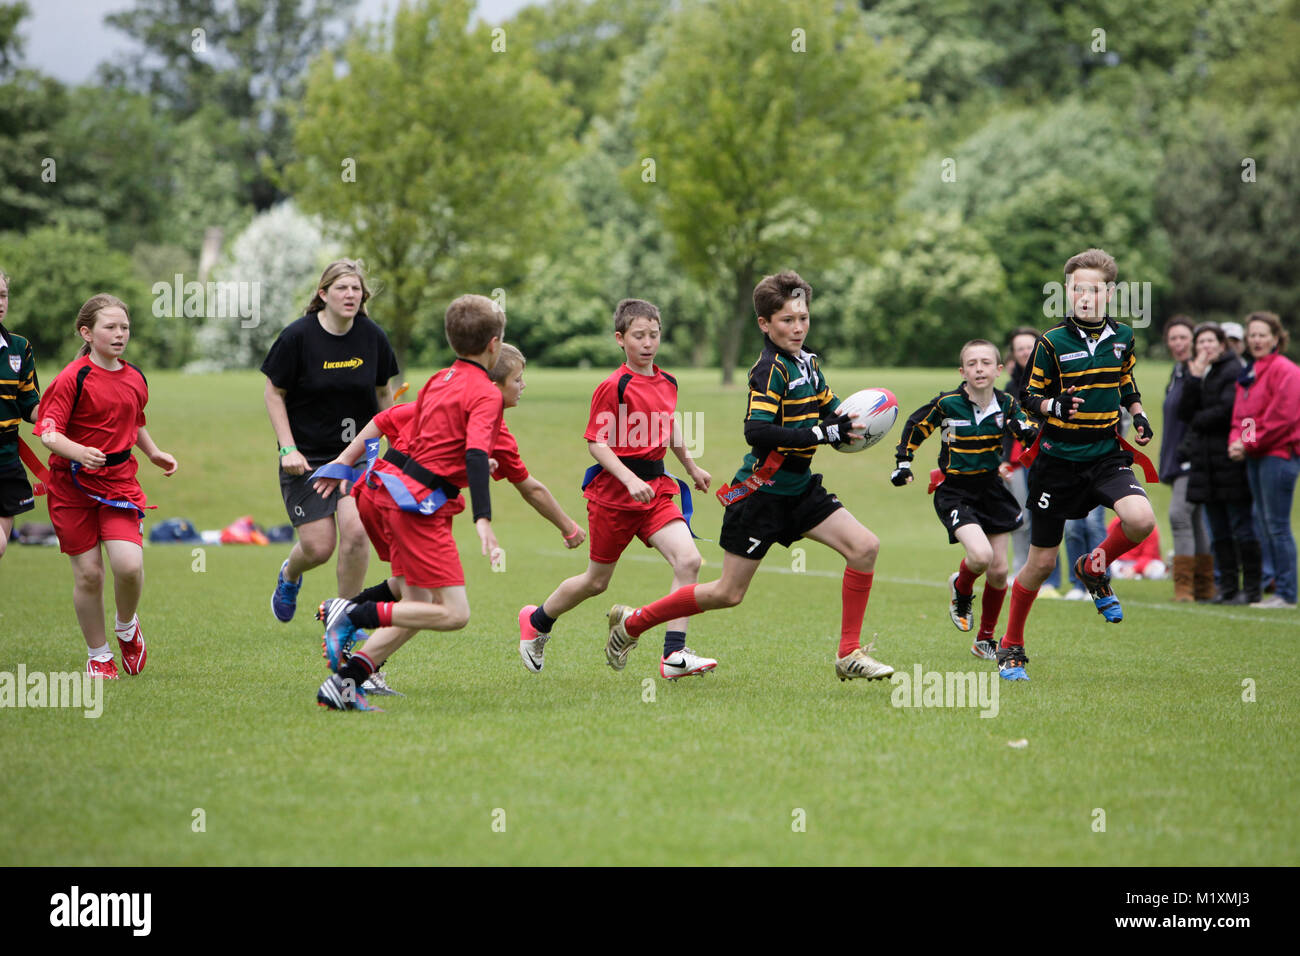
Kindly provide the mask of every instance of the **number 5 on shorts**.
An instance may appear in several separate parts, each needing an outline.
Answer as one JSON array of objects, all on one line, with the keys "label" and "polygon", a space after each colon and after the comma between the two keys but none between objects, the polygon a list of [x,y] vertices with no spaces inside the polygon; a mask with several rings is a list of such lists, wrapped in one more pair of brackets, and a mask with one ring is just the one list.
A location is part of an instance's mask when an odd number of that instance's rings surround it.
[{"label": "number 5 on shorts", "polygon": [[1037,505],[1039,509],[1046,509],[1050,507],[1050,492],[1043,492],[1040,496]]}]

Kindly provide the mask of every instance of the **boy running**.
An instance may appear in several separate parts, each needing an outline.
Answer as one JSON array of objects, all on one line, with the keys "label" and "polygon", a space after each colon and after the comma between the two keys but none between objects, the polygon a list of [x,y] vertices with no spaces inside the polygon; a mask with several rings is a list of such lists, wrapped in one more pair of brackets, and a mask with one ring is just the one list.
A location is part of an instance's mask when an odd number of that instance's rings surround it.
[{"label": "boy running", "polygon": [[766,276],[755,288],[753,298],[758,324],[765,337],[765,347],[751,371],[744,434],[752,449],[731,482],[716,493],[726,507],[719,544],[725,552],[721,579],[704,584],[684,586],[639,610],[616,604],[610,611],[606,653],[611,663],[624,660],[643,632],[662,622],[740,604],[765,554],[775,542],[787,547],[804,536],[827,545],[847,559],[842,586],[841,633],[835,671],[841,681],[853,678],[879,679],[890,676],[894,669],[871,658],[859,642],[880,541],[822,487],[822,476],[809,471],[816,446],[845,440],[855,420],[835,412],[841,402],[829,388],[815,355],[802,348],[809,331],[811,286],[794,271]]},{"label": "boy running", "polygon": [[962,386],[943,392],[909,416],[896,449],[896,467],[890,477],[893,484],[901,487],[913,480],[911,464],[918,446],[937,428],[943,429],[937,471],[931,483],[935,510],[952,543],[961,543],[966,552],[958,570],[949,577],[950,616],[957,629],[968,633],[973,627],[973,583],[987,570],[980,625],[971,653],[983,659],[996,660],[995,628],[1006,593],[1008,535],[1022,523],[1021,508],[1002,480],[1011,468],[1002,457],[1004,434],[1030,445],[1037,431],[1028,424],[1017,400],[992,385],[1002,369],[996,345],[979,338],[964,344],[959,357]]},{"label": "boy running", "polygon": [[[529,473],[520,455],[517,442],[503,421],[489,461],[493,480],[508,479],[524,500],[560,530],[567,548],[577,548],[586,540],[585,532],[564,511],[545,485]],[[414,416],[416,403],[393,405],[378,414],[331,465],[344,465],[350,469],[365,460],[366,442],[383,436],[388,440],[389,449],[376,464],[382,471],[392,464],[398,472],[408,460],[406,430]],[[367,533],[382,561],[392,564],[389,535],[376,499],[387,493],[377,476],[369,476],[368,480],[355,482],[351,491]],[[490,373],[491,381],[501,391],[505,410],[518,406],[523,388],[524,356],[515,346],[504,343]],[[375,602],[395,602],[401,599],[402,568],[394,564],[390,577],[350,598],[354,603]],[[362,686],[367,694],[401,696],[387,684],[382,670],[377,670]],[[333,485],[319,479],[323,495],[332,493]],[[365,632],[357,630],[355,641],[365,640]]]},{"label": "boy running", "polygon": [[[527,669],[537,674],[544,667],[544,651],[556,619],[607,588],[620,557],[634,537],[661,552],[673,570],[674,589],[697,582],[701,559],[681,510],[672,498],[679,486],[665,471],[663,460],[670,447],[699,491],[707,491],[712,477],[696,464],[685,447],[679,421],[674,416],[677,400],[677,381],[653,363],[660,344],[661,320],[658,308],[645,300],[624,299],[614,311],[615,338],[627,360],[596,388],[584,437],[598,465],[584,487],[589,519],[589,563],[586,571],[562,582],[540,605],[528,605],[519,610],[520,654]],[[697,655],[686,646],[686,622],[684,614],[669,622],[659,674],[669,681],[714,670],[718,661]],[[617,671],[625,668],[628,648],[620,654],[607,651],[607,663]]]},{"label": "boy running", "polygon": [[[420,630],[451,631],[462,629],[470,617],[464,575],[451,527],[452,518],[466,507],[461,490],[468,487],[482,553],[494,558],[499,549],[491,527],[489,455],[501,428],[504,398],[488,377],[501,348],[506,319],[493,300],[479,295],[464,295],[450,303],[445,315],[446,336],[457,358],[450,367],[435,374],[420,391],[411,423],[405,431],[407,460],[400,468],[385,461],[375,465],[384,492],[374,499],[390,552],[401,599],[393,601],[330,599],[322,603],[319,616],[324,620],[327,661],[334,672],[321,686],[316,696],[319,705],[340,710],[375,710],[366,699],[363,685],[397,649]],[[360,627],[377,628],[368,638],[365,649],[342,658]],[[320,493],[332,492],[337,479],[319,479]]]},{"label": "boy running", "polygon": [[1152,428],[1144,413],[1133,373],[1136,357],[1133,329],[1105,315],[1117,273],[1116,260],[1101,249],[1090,249],[1069,259],[1064,268],[1070,315],[1038,337],[1021,401],[1028,412],[1045,419],[1036,445],[1029,452],[1029,506],[1033,513],[1029,557],[1013,583],[1007,630],[997,652],[1000,676],[1010,680],[1027,680],[1023,629],[1039,587],[1050,573],[1062,538],[1066,519],[1083,517],[1099,504],[1114,509],[1121,522],[1093,552],[1079,557],[1073,570],[1092,595],[1098,611],[1110,624],[1122,622],[1122,609],[1110,586],[1106,567],[1151,534],[1156,520],[1145,492],[1131,469],[1136,453],[1123,447],[1117,433],[1121,406],[1131,411],[1137,444],[1146,446],[1152,439]]}]

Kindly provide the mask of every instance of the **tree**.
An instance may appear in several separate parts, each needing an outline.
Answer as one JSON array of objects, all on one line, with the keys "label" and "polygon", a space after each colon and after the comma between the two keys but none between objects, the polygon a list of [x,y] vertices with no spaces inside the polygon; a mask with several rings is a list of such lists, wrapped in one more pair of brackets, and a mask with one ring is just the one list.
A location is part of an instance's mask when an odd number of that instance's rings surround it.
[{"label": "tree", "polygon": [[1121,281],[1148,282],[1156,299],[1168,289],[1169,241],[1156,216],[1154,201],[1160,161],[1159,145],[1152,136],[1138,136],[1141,126],[1130,113],[1095,103],[1071,99],[1053,105],[998,114],[972,136],[954,146],[949,156],[930,156],[921,165],[905,207],[928,217],[952,213],[987,239],[1005,271],[1013,322],[1041,327],[1059,317],[1060,294],[1054,301],[1044,284],[1064,282],[1063,265],[1070,256],[1092,246],[1104,247],[1118,259]]},{"label": "tree", "polygon": [[1293,330],[1300,319],[1300,290],[1295,281],[1295,264],[1300,258],[1300,223],[1295,214],[1300,184],[1300,109],[1258,109],[1232,115],[1223,113],[1217,106],[1206,102],[1187,115],[1158,172],[1157,214],[1172,243],[1172,292],[1168,312],[1186,312],[1199,321],[1220,320],[1240,321],[1247,312],[1259,309],[1277,312]]},{"label": "tree", "polygon": [[117,296],[127,303],[133,324],[129,360],[148,365],[156,356],[155,346],[161,335],[150,313],[147,287],[135,276],[129,255],[110,248],[98,234],[74,232],[62,226],[36,228],[25,235],[0,234],[0,259],[10,277],[10,307],[5,323],[30,340],[38,361],[64,364],[74,358],[80,343],[74,332],[74,320],[83,303],[93,295],[104,291]]},{"label": "tree", "polygon": [[346,46],[344,76],[328,52],[313,66],[293,144],[300,159],[287,170],[286,179],[303,211],[321,216],[335,229],[350,254],[364,258],[386,290],[375,312],[403,362],[414,344],[422,361],[446,356],[441,318],[449,300],[463,292],[510,288],[525,275],[529,258],[548,248],[556,220],[566,215],[557,171],[572,151],[573,111],[563,106],[555,88],[535,70],[527,47],[504,46],[485,23],[469,29],[469,0],[425,0],[398,10],[390,28],[369,30]]},{"label": "tree", "polygon": [[248,290],[256,289],[257,315],[212,315],[206,318],[198,333],[199,371],[259,367],[281,329],[303,314],[324,266],[336,256],[336,248],[322,238],[322,225],[317,218],[302,215],[289,201],[257,216],[230,246],[229,256],[215,271],[214,282],[243,283]]},{"label": "tree", "polygon": [[584,130],[597,114],[612,120],[620,89],[620,77],[626,57],[645,46],[653,26],[666,14],[662,0],[552,0],[546,4],[525,6],[507,26],[512,42],[517,36],[534,50],[539,70],[564,91],[567,100],[580,110],[580,130]]},{"label": "tree", "polygon": [[721,4],[690,2],[661,26],[663,55],[640,97],[635,120],[637,149],[645,160],[628,171],[629,186],[645,195],[673,238],[684,268],[705,288],[720,289],[727,302],[713,331],[721,355],[724,384],[732,381],[742,342],[758,343],[753,321],[752,288],[764,273],[791,266],[809,270],[816,262],[829,263],[835,253],[871,242],[871,231],[892,202],[894,180],[906,163],[913,141],[913,124],[901,115],[912,87],[900,77],[892,47],[878,44],[865,30],[857,10],[814,0],[775,5],[757,0]]},{"label": "tree", "polygon": [[229,126],[209,142],[209,150],[243,170],[242,200],[264,210],[280,198],[262,162],[280,165],[290,159],[290,107],[300,99],[306,65],[320,50],[337,44],[343,19],[355,8],[357,0],[136,0],[135,8],[105,16],[105,22],[132,37],[146,52],[124,67],[108,66],[102,69],[106,86],[126,85],[145,92],[180,121],[213,109],[230,121]]}]

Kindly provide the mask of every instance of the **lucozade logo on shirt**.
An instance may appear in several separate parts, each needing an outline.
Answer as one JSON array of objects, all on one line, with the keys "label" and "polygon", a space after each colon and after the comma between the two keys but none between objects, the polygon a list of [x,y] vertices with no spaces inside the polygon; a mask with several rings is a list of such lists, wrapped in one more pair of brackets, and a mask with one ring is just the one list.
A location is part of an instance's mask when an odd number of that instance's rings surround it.
[{"label": "lucozade logo on shirt", "polygon": [[324,370],[341,369],[353,369],[361,367],[365,361],[360,357],[354,357],[346,360],[332,362],[328,361],[324,362],[322,367]]}]

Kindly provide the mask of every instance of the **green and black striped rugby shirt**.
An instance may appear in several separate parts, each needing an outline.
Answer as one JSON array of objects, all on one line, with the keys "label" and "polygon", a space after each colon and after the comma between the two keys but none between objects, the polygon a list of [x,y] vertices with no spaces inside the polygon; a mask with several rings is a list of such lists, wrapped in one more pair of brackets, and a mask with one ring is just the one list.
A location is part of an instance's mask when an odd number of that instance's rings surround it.
[{"label": "green and black striped rugby shirt", "polygon": [[[815,354],[803,350],[795,357],[779,349],[765,335],[765,348],[750,371],[746,422],[760,422],[793,429],[811,429],[840,405],[840,399],[830,390]],[[817,445],[811,441],[807,447],[767,446],[753,445],[733,479],[733,485],[745,481],[764,461],[774,449],[785,456],[785,463],[773,477],[773,484],[764,486],[762,490],[771,493],[794,496],[805,491],[811,481],[810,464]]]},{"label": "green and black striped rugby shirt", "polygon": [[8,470],[19,463],[17,443],[20,423],[29,419],[32,410],[39,402],[39,388],[32,350],[27,339],[0,327],[0,470]]},{"label": "green and black striped rugby shirt", "polygon": [[1056,397],[1074,385],[1077,396],[1085,401],[1067,422],[1050,416],[1044,424],[1040,450],[1053,456],[1071,461],[1090,461],[1118,451],[1117,429],[1121,407],[1129,407],[1142,400],[1133,374],[1136,358],[1133,328],[1108,317],[1097,333],[1088,332],[1069,317],[1040,335],[1033,353],[1021,400],[1031,415],[1040,416],[1041,401]]},{"label": "green and black striped rugby shirt", "polygon": [[942,440],[938,457],[938,466],[946,476],[971,477],[995,473],[1003,459],[1003,434],[1009,434],[1028,445],[1036,436],[1036,430],[1028,421],[1019,403],[1012,395],[995,388],[991,403],[982,409],[975,406],[964,382],[955,389],[943,392],[911,414],[905,424],[895,452],[896,460],[912,461],[919,445],[937,429],[941,430]]}]

